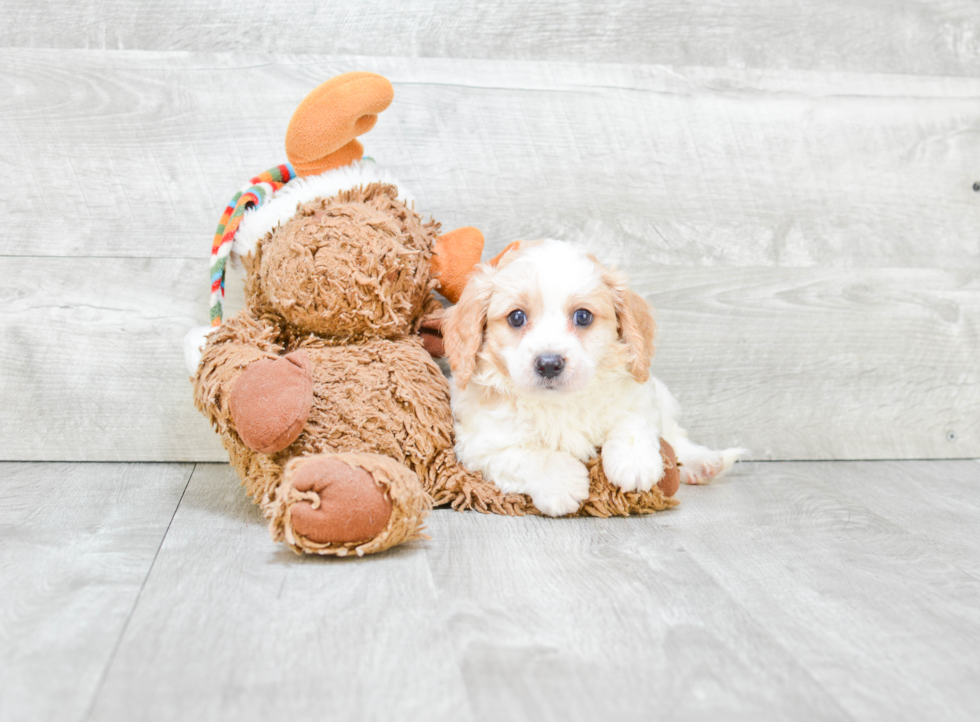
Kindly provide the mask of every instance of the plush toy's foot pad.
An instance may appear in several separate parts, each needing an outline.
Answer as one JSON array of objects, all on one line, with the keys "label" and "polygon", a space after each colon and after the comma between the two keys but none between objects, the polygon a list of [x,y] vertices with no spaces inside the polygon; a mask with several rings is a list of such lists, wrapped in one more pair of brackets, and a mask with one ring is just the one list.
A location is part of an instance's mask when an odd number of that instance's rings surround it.
[{"label": "plush toy's foot pad", "polygon": [[673,497],[677,492],[680,485],[680,470],[677,464],[675,452],[671,445],[661,438],[660,445],[660,449],[664,467],[664,475],[657,485],[665,497]]},{"label": "plush toy's foot pad", "polygon": [[312,457],[296,469],[291,480],[291,488],[297,492],[309,494],[309,501],[294,504],[291,508],[292,527],[295,532],[312,541],[320,543],[332,543],[365,542],[375,537],[387,526],[392,510],[392,506],[384,491],[367,471],[330,457]]},{"label": "plush toy's foot pad", "polygon": [[375,553],[412,539],[422,538],[423,520],[433,504],[417,475],[404,465],[388,457],[369,453],[336,453],[294,458],[286,465],[282,482],[269,501],[267,512],[271,519],[271,534],[276,541],[284,541],[298,552],[343,556]]}]

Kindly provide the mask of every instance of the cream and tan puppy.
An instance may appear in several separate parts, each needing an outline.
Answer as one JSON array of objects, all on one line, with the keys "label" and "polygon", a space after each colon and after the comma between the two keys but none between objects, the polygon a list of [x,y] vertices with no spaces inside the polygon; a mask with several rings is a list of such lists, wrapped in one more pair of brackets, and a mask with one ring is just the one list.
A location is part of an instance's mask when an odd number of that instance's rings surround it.
[{"label": "cream and tan puppy", "polygon": [[680,462],[683,482],[701,484],[729,469],[744,450],[714,451],[690,442],[675,418],[679,407],[664,385],[649,375],[655,325],[647,302],[629,289],[624,274],[605,268],[585,251],[559,240],[524,243],[504,254],[495,265],[481,264],[470,278],[458,304],[448,311],[442,327],[452,373],[451,382],[457,456],[468,469],[480,471],[505,492],[529,493],[536,507],[546,515],[559,516],[575,512],[588,497],[589,481],[585,464],[601,447],[603,470],[610,481],[626,491],[648,491],[664,474],[658,443],[661,436],[673,446]]}]

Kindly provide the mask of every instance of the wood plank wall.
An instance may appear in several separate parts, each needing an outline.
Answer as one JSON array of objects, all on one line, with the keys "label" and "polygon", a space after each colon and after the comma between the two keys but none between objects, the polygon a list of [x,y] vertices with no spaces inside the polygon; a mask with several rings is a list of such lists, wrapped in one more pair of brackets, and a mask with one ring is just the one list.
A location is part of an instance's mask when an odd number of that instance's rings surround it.
[{"label": "wood plank wall", "polygon": [[691,433],[708,444],[748,446],[759,460],[980,457],[980,192],[980,16],[971,2],[833,4],[628,2],[604,3],[296,2],[36,3],[0,2],[0,250],[0,460],[225,460],[225,453],[192,405],[180,348],[185,330],[207,319],[207,252],[220,209],[249,176],[284,159],[283,136],[291,111],[308,90],[334,74],[355,69],[378,71],[393,80],[397,99],[363,142],[444,226],[477,225],[488,237],[488,254],[516,238],[551,236],[587,243],[602,259],[628,269],[638,289],[657,307],[660,336],[655,371],[682,401]]}]

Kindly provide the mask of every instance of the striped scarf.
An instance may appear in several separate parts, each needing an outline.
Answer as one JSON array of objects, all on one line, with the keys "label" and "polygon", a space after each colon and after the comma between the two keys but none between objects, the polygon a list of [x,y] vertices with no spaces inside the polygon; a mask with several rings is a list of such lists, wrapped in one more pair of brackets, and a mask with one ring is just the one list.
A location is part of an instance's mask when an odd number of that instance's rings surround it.
[{"label": "striped scarf", "polygon": [[210,274],[211,283],[210,304],[210,318],[212,327],[220,326],[222,322],[225,291],[225,276],[227,261],[231,251],[234,238],[246,210],[260,206],[284,185],[296,176],[294,169],[290,162],[268,170],[251,179],[250,183],[233,197],[221,217],[215,235],[211,251]]}]

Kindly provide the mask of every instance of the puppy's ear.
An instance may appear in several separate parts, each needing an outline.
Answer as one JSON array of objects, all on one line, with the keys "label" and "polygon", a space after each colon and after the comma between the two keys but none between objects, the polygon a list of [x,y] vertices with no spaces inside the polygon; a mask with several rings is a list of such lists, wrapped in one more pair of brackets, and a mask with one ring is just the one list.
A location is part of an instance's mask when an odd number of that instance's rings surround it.
[{"label": "puppy's ear", "polygon": [[444,346],[457,385],[461,390],[465,387],[476,368],[477,356],[483,344],[487,318],[487,311],[492,292],[492,285],[489,272],[486,266],[478,266],[478,270],[469,277],[457,304],[446,311],[442,326]]},{"label": "puppy's ear", "polygon": [[640,383],[644,383],[649,377],[649,366],[655,352],[653,341],[655,334],[655,325],[650,306],[642,296],[630,290],[625,276],[619,272],[607,270],[603,275],[603,281],[612,290],[620,337],[628,348],[630,373]]}]

